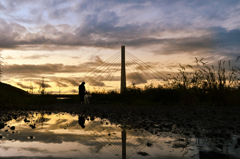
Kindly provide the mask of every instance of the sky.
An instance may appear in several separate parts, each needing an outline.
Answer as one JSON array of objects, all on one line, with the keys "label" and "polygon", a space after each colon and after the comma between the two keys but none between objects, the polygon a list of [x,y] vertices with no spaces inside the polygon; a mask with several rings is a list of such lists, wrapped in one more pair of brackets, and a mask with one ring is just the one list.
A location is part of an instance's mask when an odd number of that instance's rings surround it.
[{"label": "sky", "polygon": [[[240,1],[236,0],[184,0],[180,1],[172,0],[97,0],[40,0],[36,1],[28,0],[0,0],[0,53],[2,57],[2,74],[1,81],[29,91],[30,86],[34,88],[34,93],[38,93],[43,77],[46,91],[53,93],[68,91],[76,94],[78,85],[86,79],[82,78],[93,69],[102,64],[108,59],[121,52],[121,46],[125,45],[127,52],[136,57],[150,66],[155,70],[166,74],[179,67],[179,63],[183,65],[191,64],[194,65],[195,57],[202,58],[210,64],[215,64],[220,60],[230,60],[235,61],[240,54]],[[117,73],[108,75],[116,82],[110,86],[109,79],[105,81],[98,76],[92,75],[101,80],[95,84],[90,82],[86,84],[89,90],[94,88],[90,86],[103,86],[107,88],[118,89],[119,85],[117,80],[120,76],[118,67],[110,67],[106,70]],[[129,58],[125,60],[129,60],[128,67],[133,69],[127,73],[127,83],[146,84],[153,80],[154,77],[150,77],[146,80],[132,80],[134,76],[143,77],[143,72],[135,66]],[[106,63],[106,66],[113,66],[111,62],[115,64],[121,63],[117,57],[116,61],[110,61],[110,64]],[[106,77],[106,73],[101,75]]]}]

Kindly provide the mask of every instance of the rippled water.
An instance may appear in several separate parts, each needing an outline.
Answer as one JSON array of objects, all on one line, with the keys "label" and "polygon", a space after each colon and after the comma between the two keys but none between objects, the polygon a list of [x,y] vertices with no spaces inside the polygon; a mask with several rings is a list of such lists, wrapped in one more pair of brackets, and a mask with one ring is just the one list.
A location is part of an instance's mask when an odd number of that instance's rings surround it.
[{"label": "rippled water", "polygon": [[172,159],[177,158],[202,158],[200,152],[206,152],[214,150],[214,152],[220,152],[224,154],[229,154],[239,158],[240,149],[237,145],[237,139],[239,136],[232,135],[229,139],[216,138],[197,138],[189,131],[182,133],[183,131],[166,132],[154,131],[149,132],[143,129],[128,129],[128,126],[117,125],[106,119],[101,119],[94,116],[84,116],[80,114],[58,113],[54,113],[50,112],[46,113],[32,112],[23,112],[17,115],[7,115],[2,117],[0,123],[2,126],[0,132],[0,157],[33,158],[97,158],[101,159],[124,158],[124,154],[126,150],[126,158],[136,159],[141,158],[157,159],[158,158]]}]

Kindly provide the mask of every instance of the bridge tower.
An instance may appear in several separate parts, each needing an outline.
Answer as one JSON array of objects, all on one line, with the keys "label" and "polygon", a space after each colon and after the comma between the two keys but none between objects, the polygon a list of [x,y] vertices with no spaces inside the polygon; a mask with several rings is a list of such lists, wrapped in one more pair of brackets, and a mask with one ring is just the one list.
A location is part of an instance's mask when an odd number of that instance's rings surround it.
[{"label": "bridge tower", "polygon": [[120,89],[122,94],[126,89],[126,77],[125,62],[125,46],[121,46],[121,86]]}]

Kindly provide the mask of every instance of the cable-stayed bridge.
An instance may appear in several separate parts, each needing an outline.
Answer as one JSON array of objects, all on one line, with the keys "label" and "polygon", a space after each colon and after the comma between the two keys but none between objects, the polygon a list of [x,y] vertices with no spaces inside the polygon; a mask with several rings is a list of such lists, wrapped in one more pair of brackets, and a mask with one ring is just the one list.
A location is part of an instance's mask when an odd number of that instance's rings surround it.
[{"label": "cable-stayed bridge", "polygon": [[[80,85],[83,81],[86,83],[86,87],[88,91],[100,91],[98,92],[107,91],[114,91],[121,92],[125,90],[128,86],[143,87],[151,84],[155,87],[169,77],[156,70],[151,66],[138,58],[129,52],[125,50],[125,46],[121,46],[121,52],[116,53],[105,61],[100,63],[99,66],[95,67],[90,71],[77,78],[77,81]],[[60,89],[61,94],[72,94],[72,90],[77,87],[72,85],[72,87],[68,87]]]}]

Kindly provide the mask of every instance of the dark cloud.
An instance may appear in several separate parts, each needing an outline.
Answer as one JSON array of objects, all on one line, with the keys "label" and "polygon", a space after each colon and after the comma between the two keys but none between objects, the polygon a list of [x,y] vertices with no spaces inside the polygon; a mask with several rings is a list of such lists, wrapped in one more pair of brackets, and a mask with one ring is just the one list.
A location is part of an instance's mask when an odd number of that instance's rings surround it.
[{"label": "dark cloud", "polygon": [[21,32],[25,30],[26,29],[22,26],[15,23],[12,23],[10,24],[1,19],[0,20],[0,35],[1,33],[0,40],[0,48],[15,48],[17,43],[17,39],[21,39]]},{"label": "dark cloud", "polygon": [[62,8],[60,9],[55,9],[51,11],[50,10],[48,17],[49,15],[49,19],[62,19],[66,18],[66,12],[67,14],[70,8]]},{"label": "dark cloud", "polygon": [[47,74],[64,73],[71,73],[84,72],[88,71],[88,68],[83,67],[87,64],[77,65],[72,65],[54,64],[39,64],[41,65],[26,64],[20,65],[16,64],[12,64],[14,65],[5,65],[4,68],[4,73],[7,74],[38,74],[36,75],[43,74]]},{"label": "dark cloud", "polygon": [[132,72],[134,73],[127,74],[126,77],[127,80],[133,82],[131,83],[138,84],[147,83],[146,77],[145,79],[144,76],[140,73],[136,72]]},{"label": "dark cloud", "polygon": [[208,53],[211,51],[215,50],[216,46],[215,42],[214,44],[214,39],[211,38],[207,36],[203,36],[201,37],[194,37],[171,39],[166,39],[161,41],[163,42],[159,42],[159,45],[161,45],[160,50],[156,53],[161,54],[167,54],[165,55],[174,54],[180,54],[185,53],[192,54],[195,52],[203,52]]},{"label": "dark cloud", "polygon": [[[34,33],[27,31],[25,27],[15,23],[6,23],[3,19],[0,23],[3,24],[0,28],[1,37],[0,38],[0,48],[29,48],[35,47],[35,49],[52,49],[64,47],[67,49],[71,49],[70,45],[74,47],[81,46],[108,47],[119,47],[120,42],[128,46],[136,47],[151,46],[159,50],[153,49],[158,54],[175,54],[186,53],[191,54],[195,53],[199,54],[206,53],[219,53],[217,54],[237,53],[239,49],[240,35],[240,30],[238,29],[227,30],[221,27],[217,27],[206,29],[208,34],[194,36],[190,36],[182,38],[171,38],[149,37],[159,32],[157,29],[151,33],[145,30],[149,29],[147,25],[138,26],[134,24],[123,26],[115,26],[115,20],[106,22],[98,22],[98,17],[89,17],[90,20],[72,32],[63,32],[65,27],[69,27],[68,25],[62,26],[55,26],[48,24],[41,28],[41,31]],[[38,58],[36,54],[28,58]],[[20,33],[27,32],[24,34]]]},{"label": "dark cloud", "polygon": [[134,69],[142,71],[146,71],[144,70],[148,71],[146,70],[154,71],[155,68],[160,67],[158,66],[162,64],[159,62],[149,62],[143,63],[145,62],[140,61],[140,63],[136,64],[138,65],[134,67]]},{"label": "dark cloud", "polygon": [[[211,27],[207,26],[195,27],[190,23],[186,22],[174,24],[171,22],[161,23],[160,21],[150,22],[146,20],[142,22],[123,23],[123,15],[116,11],[112,10],[107,10],[105,6],[115,6],[112,4],[126,5],[131,8],[147,8],[161,5],[169,7],[172,5],[177,6],[184,6],[185,3],[192,7],[201,6],[204,8],[196,8],[197,12],[199,12],[210,6],[229,6],[233,5],[223,1],[214,3],[209,3],[209,6],[206,6],[206,1],[202,2],[198,1],[197,2],[187,1],[183,3],[177,2],[151,1],[147,3],[143,1],[122,2],[112,1],[108,3],[99,2],[91,3],[88,1],[82,1],[76,4],[71,0],[77,10],[89,10],[94,14],[83,14],[83,16],[80,24],[73,26],[63,23],[58,25],[46,24],[38,27],[38,30],[34,32],[29,31],[24,25],[6,21],[2,19],[0,22],[0,32],[2,36],[0,38],[0,48],[23,49],[55,50],[60,49],[75,49],[80,46],[104,47],[113,48],[119,47],[120,44],[124,44],[128,46],[137,48],[140,47],[156,47],[160,48],[154,51],[160,54],[165,54],[196,53],[200,54],[205,53],[211,53],[216,52],[224,54],[234,51],[234,53],[239,49],[238,45],[239,41],[239,29],[226,30],[224,27]],[[50,18],[57,19],[69,13],[66,9],[68,5],[64,7],[56,8],[48,12]],[[180,34],[189,31],[189,27],[193,33],[195,32],[199,34],[189,36],[182,38],[162,38],[161,35],[165,32]],[[224,18],[216,18],[217,16],[221,16],[219,9],[214,8],[210,11],[212,18],[217,19],[221,22]],[[56,4],[56,7],[66,3],[62,2],[49,2],[48,5]],[[6,6],[17,6],[18,2],[9,1]],[[201,15],[201,20],[209,18],[204,11]],[[192,12],[191,8],[186,7],[187,9],[183,16],[188,16],[187,13]],[[24,1],[24,5],[31,3],[30,1]],[[209,34],[200,34],[204,30]],[[128,13],[131,13],[130,9],[127,9]],[[46,6],[46,3],[41,4]],[[225,9],[224,11],[229,14]]]},{"label": "dark cloud", "polygon": [[4,69],[6,74],[38,74],[55,74],[57,72],[61,72],[61,70],[63,70],[64,65],[62,64],[46,64],[38,65],[24,64],[22,65],[14,64],[12,65],[5,65],[5,67]]},{"label": "dark cloud", "polygon": [[31,89],[33,87],[25,85],[19,82],[17,83],[16,84],[22,88],[27,89]]},{"label": "dark cloud", "polygon": [[65,83],[59,81],[55,81],[56,85],[60,87],[67,87],[69,86]]},{"label": "dark cloud", "polygon": [[98,75],[98,76],[85,77],[84,81],[86,82],[84,83],[87,83],[92,86],[105,86],[105,85],[102,81],[102,80],[104,77]]},{"label": "dark cloud", "polygon": [[40,87],[44,86],[42,87],[47,88],[51,88],[51,85],[46,83],[47,82],[41,83],[43,82],[33,82]]},{"label": "dark cloud", "polygon": [[21,56],[22,59],[37,59],[46,58],[50,56],[51,55],[41,54],[33,54],[35,55],[27,56]]},{"label": "dark cloud", "polygon": [[79,86],[80,85],[79,80],[78,78],[78,80],[76,79],[65,78],[61,78],[60,81],[62,81],[72,85],[73,86]]},{"label": "dark cloud", "polygon": [[8,55],[9,56],[7,56],[3,58],[7,60],[10,59],[15,59],[13,57]]},{"label": "dark cloud", "polygon": [[102,59],[98,56],[91,56],[91,59],[96,62],[96,63],[100,65],[104,63],[103,62]]},{"label": "dark cloud", "polygon": [[240,41],[240,30],[238,29],[229,30],[229,31],[221,27],[213,27],[215,28],[210,28],[208,29],[209,33],[208,35],[204,35],[197,37],[178,38],[174,39],[166,39],[165,38],[164,43],[160,43],[161,47],[158,48],[160,49],[154,52],[157,54],[165,55],[176,54],[180,54],[185,53],[196,56],[200,56],[204,57],[204,55],[208,55],[208,54],[212,56],[215,55],[219,55],[232,57],[236,58],[236,54],[238,54],[239,53],[240,45],[238,45]]},{"label": "dark cloud", "polygon": [[78,91],[79,90],[73,89],[69,92],[74,93],[78,93]]},{"label": "dark cloud", "polygon": [[6,8],[0,1],[0,11],[3,10],[3,11],[7,9]]}]

